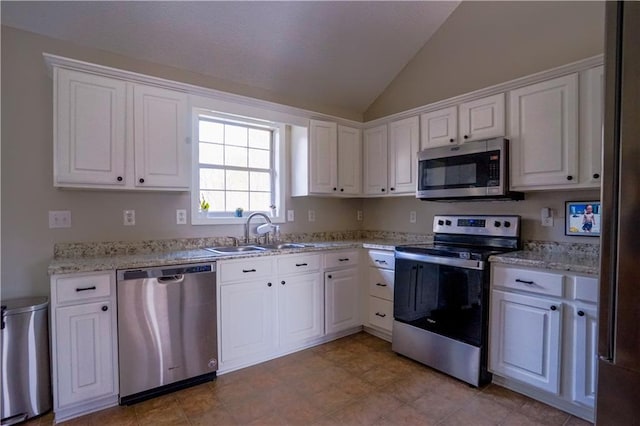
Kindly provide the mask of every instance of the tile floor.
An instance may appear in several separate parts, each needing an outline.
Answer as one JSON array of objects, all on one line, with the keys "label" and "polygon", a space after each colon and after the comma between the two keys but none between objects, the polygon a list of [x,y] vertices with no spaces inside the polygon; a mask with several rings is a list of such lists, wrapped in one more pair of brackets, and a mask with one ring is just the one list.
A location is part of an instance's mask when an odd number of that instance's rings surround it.
[{"label": "tile floor", "polygon": [[[127,407],[116,407],[65,422],[64,425],[331,425],[560,425],[568,426],[590,425],[585,421],[496,385],[489,385],[481,389],[474,388],[392,352],[390,343],[362,332],[326,344],[218,377],[215,381],[180,391]],[[51,424],[54,417],[50,414],[26,423],[30,426]]]}]

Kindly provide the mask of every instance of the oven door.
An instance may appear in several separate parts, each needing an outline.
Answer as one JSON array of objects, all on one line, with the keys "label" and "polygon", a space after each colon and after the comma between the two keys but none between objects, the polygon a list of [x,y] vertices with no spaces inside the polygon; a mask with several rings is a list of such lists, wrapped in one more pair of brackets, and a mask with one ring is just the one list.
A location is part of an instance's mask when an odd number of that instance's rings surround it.
[{"label": "oven door", "polygon": [[428,261],[419,260],[424,256],[397,254],[395,266],[394,314],[395,320],[479,347],[483,344],[484,332],[483,323],[486,319],[485,305],[488,292],[487,277],[488,271],[482,262],[435,256],[427,256],[432,259]]}]

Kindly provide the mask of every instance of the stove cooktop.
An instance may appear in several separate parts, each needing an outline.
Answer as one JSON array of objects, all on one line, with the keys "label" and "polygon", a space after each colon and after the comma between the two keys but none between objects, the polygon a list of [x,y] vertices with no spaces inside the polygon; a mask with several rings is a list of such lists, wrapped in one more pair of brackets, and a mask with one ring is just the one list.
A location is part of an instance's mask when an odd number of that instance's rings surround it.
[{"label": "stove cooktop", "polygon": [[477,247],[461,246],[438,243],[426,243],[424,244],[414,244],[397,246],[396,251],[401,252],[419,254],[424,254],[445,257],[450,257],[483,261],[488,259],[489,256],[513,250],[514,249],[501,249],[493,247],[489,248],[483,247]]}]

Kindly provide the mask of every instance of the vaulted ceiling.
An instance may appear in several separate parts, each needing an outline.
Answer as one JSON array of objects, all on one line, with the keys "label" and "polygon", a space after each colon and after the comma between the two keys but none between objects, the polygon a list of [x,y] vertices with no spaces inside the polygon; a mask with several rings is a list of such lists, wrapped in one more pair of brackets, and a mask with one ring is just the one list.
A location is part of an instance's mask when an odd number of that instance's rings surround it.
[{"label": "vaulted ceiling", "polygon": [[406,2],[382,1],[359,1],[351,2],[305,1],[259,2],[239,1],[222,2],[194,1],[160,2],[151,1],[131,2],[99,1],[41,2],[1,1],[2,24],[90,47],[211,76],[221,80],[261,89],[288,99],[296,99],[306,105],[323,105],[361,115],[437,30],[458,5],[458,1],[410,1]]}]

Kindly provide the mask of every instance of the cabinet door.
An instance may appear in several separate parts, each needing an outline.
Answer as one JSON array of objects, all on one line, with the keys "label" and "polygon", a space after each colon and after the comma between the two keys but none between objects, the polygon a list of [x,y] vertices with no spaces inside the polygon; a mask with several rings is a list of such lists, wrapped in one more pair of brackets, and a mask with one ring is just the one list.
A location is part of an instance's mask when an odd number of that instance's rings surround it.
[{"label": "cabinet door", "polygon": [[347,269],[325,273],[325,325],[327,334],[341,331],[361,324],[358,307],[360,302],[358,271],[356,267]]},{"label": "cabinet door", "polygon": [[310,120],[310,145],[309,156],[310,174],[310,191],[316,193],[336,193],[338,184],[337,179],[338,172],[337,153],[337,123],[329,122]]},{"label": "cabinet door", "polygon": [[578,184],[578,91],[578,78],[576,73],[525,87],[510,92],[510,116],[511,166],[512,188],[533,188],[562,185],[566,186]]},{"label": "cabinet door", "polygon": [[573,401],[592,407],[595,405],[595,399],[597,372],[597,319],[595,307],[591,308],[581,307],[576,307],[573,313],[574,317],[573,378]]},{"label": "cabinet door", "polygon": [[417,173],[417,153],[419,149],[419,121],[418,117],[411,117],[403,120],[393,122],[389,125],[390,141],[389,139],[388,168],[389,193],[410,193],[416,191]]},{"label": "cabinet door", "polygon": [[454,106],[444,109],[427,113],[421,115],[422,139],[422,149],[448,145],[458,143],[457,107]]},{"label": "cabinet door", "polygon": [[551,300],[493,290],[492,295],[490,327],[490,345],[489,370],[501,376],[515,379],[555,394],[559,394],[560,372],[560,358],[561,318],[562,304]]},{"label": "cabinet door", "polygon": [[185,190],[189,189],[190,175],[190,147],[188,140],[187,98],[184,93],[153,87],[141,85],[134,85],[134,136],[135,158],[135,185],[139,188],[159,188]]},{"label": "cabinet door", "polygon": [[497,137],[505,136],[505,94],[499,94],[493,96],[464,103],[460,105],[460,114],[459,121],[460,133],[463,142],[486,139]]},{"label": "cabinet door", "polygon": [[338,186],[340,194],[360,194],[362,185],[361,182],[362,178],[362,153],[361,130],[344,126],[338,126]]},{"label": "cabinet door", "polygon": [[314,273],[291,276],[280,278],[278,285],[278,299],[281,346],[286,347],[297,346],[306,340],[322,336],[324,332],[323,311],[323,297],[321,273]]},{"label": "cabinet door", "polygon": [[602,147],[603,139],[604,75],[603,66],[590,69],[585,72],[585,95],[581,100],[581,126],[580,155],[585,174],[581,173],[581,179],[588,187],[599,188],[601,180],[601,173]]},{"label": "cabinet door", "polygon": [[263,280],[224,285],[221,286],[220,295],[221,345],[220,352],[221,364],[248,362],[264,357],[275,350],[276,344],[275,340],[276,296],[277,287],[275,281]]},{"label": "cabinet door", "polygon": [[126,83],[120,80],[63,69],[55,68],[55,101],[54,181],[56,186],[64,186],[68,184],[105,185],[125,186],[125,139]]},{"label": "cabinet door", "polygon": [[58,407],[63,407],[71,404],[117,393],[113,357],[113,346],[112,307],[109,301],[104,302],[70,306],[55,309],[56,339],[54,347],[57,352],[57,385]]},{"label": "cabinet door", "polygon": [[364,193],[370,195],[384,195],[387,191],[387,125],[382,125],[374,128],[364,130]]}]

